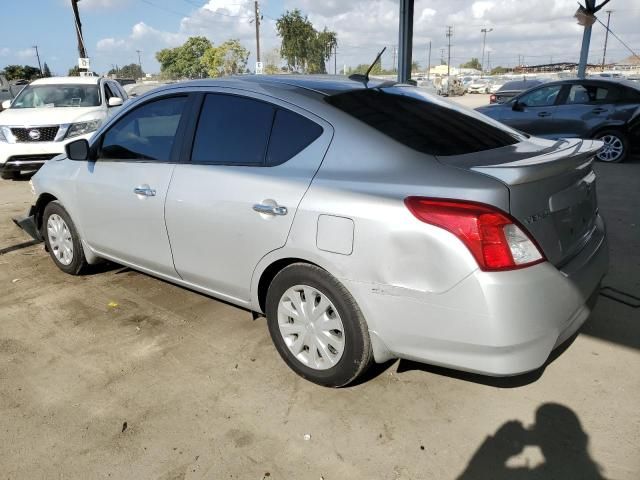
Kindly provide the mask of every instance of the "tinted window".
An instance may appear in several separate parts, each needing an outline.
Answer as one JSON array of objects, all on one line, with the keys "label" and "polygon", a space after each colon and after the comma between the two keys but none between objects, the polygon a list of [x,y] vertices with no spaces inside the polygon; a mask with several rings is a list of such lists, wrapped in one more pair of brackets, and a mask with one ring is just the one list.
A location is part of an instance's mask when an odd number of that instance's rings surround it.
[{"label": "tinted window", "polygon": [[622,88],[621,91],[621,96],[623,101],[630,102],[640,102],[640,90],[632,88]]},{"label": "tinted window", "polygon": [[154,101],[146,104],[128,113],[114,124],[103,137],[99,158],[169,161],[178,127],[187,97],[173,97]]},{"label": "tinted window", "polygon": [[518,102],[529,107],[535,107],[550,106],[554,104],[559,93],[562,87],[561,85],[552,85],[550,86],[542,87],[525,94],[518,99]]},{"label": "tinted window", "polygon": [[319,137],[324,130],[314,122],[302,116],[287,110],[278,109],[276,114],[271,133],[267,156],[267,165],[272,166],[282,164],[297,154]]},{"label": "tinted window", "polygon": [[264,102],[238,96],[219,94],[208,94],[205,99],[200,116],[194,142],[191,159],[193,163],[210,163],[244,165],[263,165],[275,110],[274,106]]},{"label": "tinted window", "polygon": [[14,101],[11,108],[39,108],[46,107],[50,108],[57,107],[91,107],[100,105],[100,95],[97,85],[77,84],[51,84],[37,85],[27,85]]},{"label": "tinted window", "polygon": [[521,140],[516,132],[482,115],[453,105],[430,96],[423,95],[416,89],[397,87],[386,89],[362,89],[326,97],[327,102],[401,143],[420,152],[435,155],[457,155],[492,149],[516,143]]},{"label": "tinted window", "polygon": [[566,101],[567,104],[584,104],[608,100],[610,89],[604,87],[591,85],[582,85],[576,84],[571,86]]}]

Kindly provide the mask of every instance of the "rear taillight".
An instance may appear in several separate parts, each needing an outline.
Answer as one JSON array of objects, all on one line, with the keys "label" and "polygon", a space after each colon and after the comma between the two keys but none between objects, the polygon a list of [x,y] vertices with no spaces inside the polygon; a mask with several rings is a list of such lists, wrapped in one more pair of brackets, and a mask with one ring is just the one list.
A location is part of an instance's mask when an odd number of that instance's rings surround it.
[{"label": "rear taillight", "polygon": [[525,267],[545,261],[544,257],[536,245],[528,235],[508,214],[488,205],[464,201],[435,199],[420,197],[406,197],[405,204],[414,216],[424,222],[444,229],[456,235],[470,251],[482,270],[489,271],[511,270]]},{"label": "rear taillight", "polygon": [[491,94],[493,95],[490,95],[490,103],[495,103],[497,98],[495,94]]}]

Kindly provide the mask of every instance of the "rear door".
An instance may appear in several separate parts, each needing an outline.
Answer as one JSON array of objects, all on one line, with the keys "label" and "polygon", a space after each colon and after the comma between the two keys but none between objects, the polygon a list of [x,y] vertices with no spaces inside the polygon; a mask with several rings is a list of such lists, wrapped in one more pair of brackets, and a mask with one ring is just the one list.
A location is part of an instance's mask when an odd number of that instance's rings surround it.
[{"label": "rear door", "polygon": [[517,105],[513,108],[503,113],[501,121],[512,127],[536,136],[553,136],[553,117],[556,108],[555,105],[562,87],[562,85],[555,84],[540,87],[530,91],[519,97]]},{"label": "rear door", "polygon": [[612,86],[597,83],[581,82],[566,85],[560,102],[556,107],[553,119],[554,130],[557,137],[577,137],[582,138],[587,137],[600,126],[606,124],[614,112],[615,107],[614,102],[618,90]]},{"label": "rear door", "polygon": [[180,138],[186,119],[184,113],[188,100],[186,94],[153,99],[130,111],[120,118],[97,140],[98,152],[96,161],[87,163],[86,167],[79,170],[76,186],[78,210],[84,238],[91,246],[103,255],[124,261],[152,271],[175,276],[170,247],[164,220],[164,204],[173,169],[179,160]]},{"label": "rear door", "polygon": [[166,202],[166,222],[172,247],[175,267],[184,280],[231,299],[245,301],[249,299],[250,280],[255,267],[264,255],[284,245],[299,204],[322,160],[331,140],[332,132],[331,126],[308,112],[267,97],[226,90],[226,93],[203,93],[201,111],[193,139],[191,162],[176,166]]}]

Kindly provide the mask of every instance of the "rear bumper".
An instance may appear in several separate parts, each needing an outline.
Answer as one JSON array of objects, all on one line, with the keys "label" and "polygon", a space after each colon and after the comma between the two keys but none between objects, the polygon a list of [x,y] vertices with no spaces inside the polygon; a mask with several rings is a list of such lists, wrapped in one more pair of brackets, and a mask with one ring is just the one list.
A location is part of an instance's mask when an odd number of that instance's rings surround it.
[{"label": "rear bumper", "polygon": [[440,294],[345,281],[364,313],[377,346],[376,360],[384,360],[384,354],[442,366],[494,376],[510,376],[537,369],[544,364],[552,350],[574,334],[589,316],[602,278],[608,269],[608,252],[603,222],[599,218],[597,231],[582,252],[560,271],[550,263],[539,264],[525,269],[506,272],[488,272],[476,271],[447,292]]}]

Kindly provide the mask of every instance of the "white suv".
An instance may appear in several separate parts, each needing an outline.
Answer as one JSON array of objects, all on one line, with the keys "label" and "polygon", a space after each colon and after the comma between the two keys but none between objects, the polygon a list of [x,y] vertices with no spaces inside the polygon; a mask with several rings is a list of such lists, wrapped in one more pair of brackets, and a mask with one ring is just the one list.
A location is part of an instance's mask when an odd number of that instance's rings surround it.
[{"label": "white suv", "polygon": [[64,147],[69,141],[81,138],[89,138],[105,119],[117,110],[127,98],[127,94],[117,82],[101,77],[54,77],[36,80],[22,90],[14,100],[2,102],[5,110],[0,113],[0,176],[5,179],[13,178],[21,172],[34,171],[40,168],[44,162],[64,152]]}]

